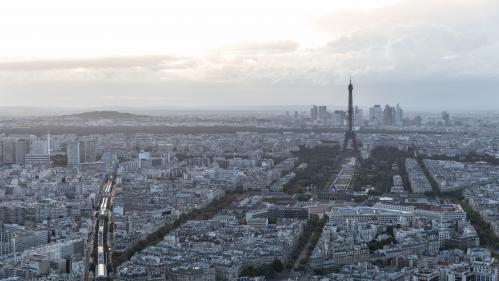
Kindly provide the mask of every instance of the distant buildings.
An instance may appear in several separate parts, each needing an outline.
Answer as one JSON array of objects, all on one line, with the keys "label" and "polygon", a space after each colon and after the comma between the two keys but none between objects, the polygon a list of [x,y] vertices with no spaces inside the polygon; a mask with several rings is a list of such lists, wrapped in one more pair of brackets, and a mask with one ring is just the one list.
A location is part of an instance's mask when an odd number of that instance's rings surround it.
[{"label": "distant buildings", "polygon": [[425,175],[420,166],[416,160],[407,158],[405,162],[406,169],[409,179],[412,193],[422,193],[431,192],[432,188],[430,183],[428,179]]},{"label": "distant buildings", "polygon": [[383,111],[380,105],[379,104],[378,105],[374,105],[374,106],[369,108],[369,118],[368,122],[369,126],[381,126],[383,123]]},{"label": "distant buildings", "polygon": [[315,105],[313,105],[310,111],[311,111],[311,119],[314,120],[318,120],[318,107]]},{"label": "distant buildings", "polygon": [[30,153],[26,155],[26,163],[32,165],[44,164],[48,164],[50,160],[49,149],[49,144],[48,140],[33,140],[30,145]]},{"label": "distant buildings", "polygon": [[[362,127],[366,125],[371,127],[392,126],[404,126],[404,111],[398,103],[397,106],[393,107],[387,104],[384,108],[381,105],[377,104],[369,108],[368,115],[364,117],[364,110],[357,106],[354,107],[353,114],[353,125],[356,127]],[[347,123],[348,113],[344,110],[327,111],[327,106],[323,105],[318,106],[314,104],[310,110],[310,119],[313,121],[317,121],[335,126],[336,127],[344,127]],[[421,124],[421,119],[410,123],[416,125]],[[409,125],[409,121],[405,123]]]},{"label": "distant buildings", "polygon": [[96,142],[91,140],[82,140],[84,141],[79,141],[79,159],[80,163],[96,162]]},{"label": "distant buildings", "polygon": [[318,109],[318,118],[322,120],[326,120],[329,119],[329,114],[327,110],[327,106],[323,105],[324,106],[319,106]]},{"label": "distant buildings", "polygon": [[26,165],[24,164],[35,165],[40,164],[44,165],[49,163],[50,154],[49,153],[48,141],[43,139],[35,139],[37,138],[26,136],[18,137],[3,139],[0,143],[0,163],[5,164],[9,164]]},{"label": "distant buildings", "polygon": [[340,126],[344,126],[346,125],[347,113],[344,111],[340,110],[336,110],[335,112],[334,110],[333,120],[333,124],[336,125]]},{"label": "distant buildings", "polygon": [[12,140],[5,140],[1,142],[1,149],[2,163],[5,164],[11,164],[16,162],[16,155],[15,151],[16,147],[15,142]]},{"label": "distant buildings", "polygon": [[31,142],[30,149],[30,153],[33,155],[49,155],[48,142],[47,140],[34,140]]},{"label": "distant buildings", "polygon": [[389,105],[385,105],[384,109],[379,105],[375,105],[369,109],[369,117],[368,122],[370,126],[403,126],[403,119],[404,117],[403,110],[398,103],[395,108]]},{"label": "distant buildings", "polygon": [[445,124],[445,125],[449,125],[450,123],[450,114],[448,112],[444,111],[442,113],[442,119],[444,120]]},{"label": "distant buildings", "polygon": [[88,163],[96,161],[96,142],[92,140],[82,140],[78,141],[73,141],[68,143],[66,149],[68,161],[68,167],[76,167],[80,165],[80,163]]},{"label": "distant buildings", "polygon": [[[313,105],[310,111],[311,113],[311,121],[318,121],[332,125],[338,127],[342,127],[346,125],[347,121],[347,112],[343,110],[335,110],[332,112],[327,111],[327,106],[323,105],[324,106],[319,106]],[[361,125],[363,123],[362,118],[362,110],[356,106],[355,113],[359,115],[353,118],[360,118],[355,121],[356,123],[358,120],[358,125]]]},{"label": "distant buildings", "polygon": [[392,107],[386,104],[383,113],[383,125],[388,126],[393,126],[394,124],[395,109]]},{"label": "distant buildings", "polygon": [[75,141],[67,144],[66,153],[67,151],[68,162],[68,166],[71,167],[75,167],[79,166],[80,162],[80,143]]},{"label": "distant buildings", "polygon": [[29,148],[29,141],[25,139],[19,139],[16,143],[16,164],[20,165],[24,165],[26,161],[26,155],[28,154]]},{"label": "distant buildings", "polygon": [[320,106],[313,105],[310,111],[311,113],[311,120],[314,121],[328,122],[335,118],[334,114],[333,114],[329,112],[328,113],[327,106],[323,105],[318,105]]},{"label": "distant buildings", "polygon": [[394,125],[397,126],[401,126],[403,125],[403,121],[404,115],[403,110],[400,106],[398,103],[395,109],[394,116]]},{"label": "distant buildings", "polygon": [[363,126],[364,124],[364,114],[362,109],[357,106],[355,106],[354,111],[354,125],[357,126]]}]

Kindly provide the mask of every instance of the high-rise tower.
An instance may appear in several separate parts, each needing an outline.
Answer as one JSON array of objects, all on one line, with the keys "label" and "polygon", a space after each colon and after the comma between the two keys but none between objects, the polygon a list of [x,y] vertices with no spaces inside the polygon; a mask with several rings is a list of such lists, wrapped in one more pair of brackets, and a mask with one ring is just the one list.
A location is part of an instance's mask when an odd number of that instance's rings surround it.
[{"label": "high-rise tower", "polygon": [[68,167],[78,167],[80,164],[80,148],[79,144],[81,144],[77,141],[74,141],[67,144],[66,151],[68,159]]},{"label": "high-rise tower", "polygon": [[357,142],[356,135],[353,129],[354,112],[353,103],[353,96],[352,94],[353,90],[353,86],[351,82],[351,78],[350,77],[350,82],[348,86],[349,96],[348,101],[347,124],[347,128],[345,134],[342,150],[347,151],[354,151],[354,152],[358,151],[358,147]]}]

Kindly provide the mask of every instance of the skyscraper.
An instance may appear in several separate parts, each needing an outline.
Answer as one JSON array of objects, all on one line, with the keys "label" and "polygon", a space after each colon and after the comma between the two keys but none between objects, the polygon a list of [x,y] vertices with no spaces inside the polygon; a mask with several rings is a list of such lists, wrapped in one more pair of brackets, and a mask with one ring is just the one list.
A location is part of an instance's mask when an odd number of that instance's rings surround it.
[{"label": "skyscraper", "polygon": [[96,145],[95,141],[87,140],[81,140],[83,141],[79,141],[79,159],[80,163],[95,162],[96,160]]},{"label": "skyscraper", "polygon": [[344,126],[345,122],[346,122],[347,116],[346,112],[341,110],[335,110],[333,116],[333,123],[338,126]]},{"label": "skyscraper", "polygon": [[325,106],[319,106],[318,109],[318,115],[319,119],[324,120],[330,119],[329,118],[329,114],[327,110],[327,106],[323,105]]},{"label": "skyscraper", "polygon": [[398,103],[395,109],[395,112],[394,125],[398,126],[402,126],[403,124],[403,110],[400,106]]},{"label": "skyscraper", "polygon": [[20,165],[24,165],[26,162],[26,155],[28,154],[29,150],[29,144],[28,140],[24,139],[19,139],[16,143],[16,150],[15,148],[16,154],[16,164]]},{"label": "skyscraper", "polygon": [[383,124],[383,111],[380,105],[374,105],[374,106],[369,108],[369,125],[374,126],[379,126]]},{"label": "skyscraper", "polygon": [[50,132],[48,132],[47,135],[47,151],[50,159],[51,149],[51,141]]},{"label": "skyscraper", "polygon": [[357,126],[361,126],[365,123],[364,122],[363,110],[357,106],[355,106],[354,111],[354,117],[355,125]]},{"label": "skyscraper", "polygon": [[26,164],[34,165],[37,164],[47,164],[51,161],[50,160],[48,145],[48,140],[33,140],[30,145],[29,149],[30,153],[26,155]]},{"label": "skyscraper", "polygon": [[30,147],[30,153],[33,155],[48,155],[48,141],[46,140],[33,140]]},{"label": "skyscraper", "polygon": [[12,140],[5,140],[1,142],[2,154],[2,163],[9,164],[15,163],[16,161],[16,155],[15,151],[16,147],[15,142]]},{"label": "skyscraper", "polygon": [[444,120],[445,124],[445,125],[449,125],[450,121],[450,115],[447,111],[443,111],[442,114],[442,119]]},{"label": "skyscraper", "polygon": [[311,119],[313,120],[317,120],[318,118],[318,107],[315,105],[313,105],[311,109]]},{"label": "skyscraper", "polygon": [[67,144],[66,150],[68,161],[68,167],[75,167],[79,166],[80,162],[80,149],[79,144],[81,144],[77,141],[75,141]]},{"label": "skyscraper", "polygon": [[394,108],[387,104],[384,109],[383,114],[383,124],[386,126],[392,126],[394,123],[395,112],[395,108]]}]

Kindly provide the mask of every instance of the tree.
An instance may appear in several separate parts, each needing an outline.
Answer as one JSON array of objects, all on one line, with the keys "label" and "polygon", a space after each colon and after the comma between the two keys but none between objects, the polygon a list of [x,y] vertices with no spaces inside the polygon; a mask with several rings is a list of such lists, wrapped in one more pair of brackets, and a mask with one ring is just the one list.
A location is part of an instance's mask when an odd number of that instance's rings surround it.
[{"label": "tree", "polygon": [[278,272],[283,272],[281,271],[285,268],[284,267],[280,260],[276,259],[275,259],[272,264],[272,267],[273,271]]}]

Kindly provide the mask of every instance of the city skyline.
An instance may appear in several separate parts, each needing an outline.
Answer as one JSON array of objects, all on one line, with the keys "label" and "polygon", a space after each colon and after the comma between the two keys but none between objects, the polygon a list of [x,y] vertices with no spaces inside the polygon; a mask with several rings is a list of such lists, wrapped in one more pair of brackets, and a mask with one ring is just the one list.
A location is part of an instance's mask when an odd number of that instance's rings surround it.
[{"label": "city skyline", "polygon": [[497,69],[499,8],[495,1],[410,1],[406,0],[366,1],[305,2],[300,1],[244,4],[230,1],[173,3],[152,2],[144,7],[131,1],[109,2],[87,1],[72,7],[62,1],[35,2],[23,1],[6,4],[0,13],[0,30],[5,37],[0,50],[0,96],[3,106],[37,106],[83,107],[100,106],[147,107],[211,107],[327,104],[344,105],[343,91],[349,75],[353,76],[357,91],[356,97],[357,105],[366,107],[377,103],[404,104],[415,109],[432,110],[494,110],[499,101],[495,89],[499,84]]},{"label": "city skyline", "polygon": [[85,0],[18,0],[2,3],[0,17],[0,281],[319,281],[499,281],[499,27],[499,0],[253,0],[171,0]]}]

